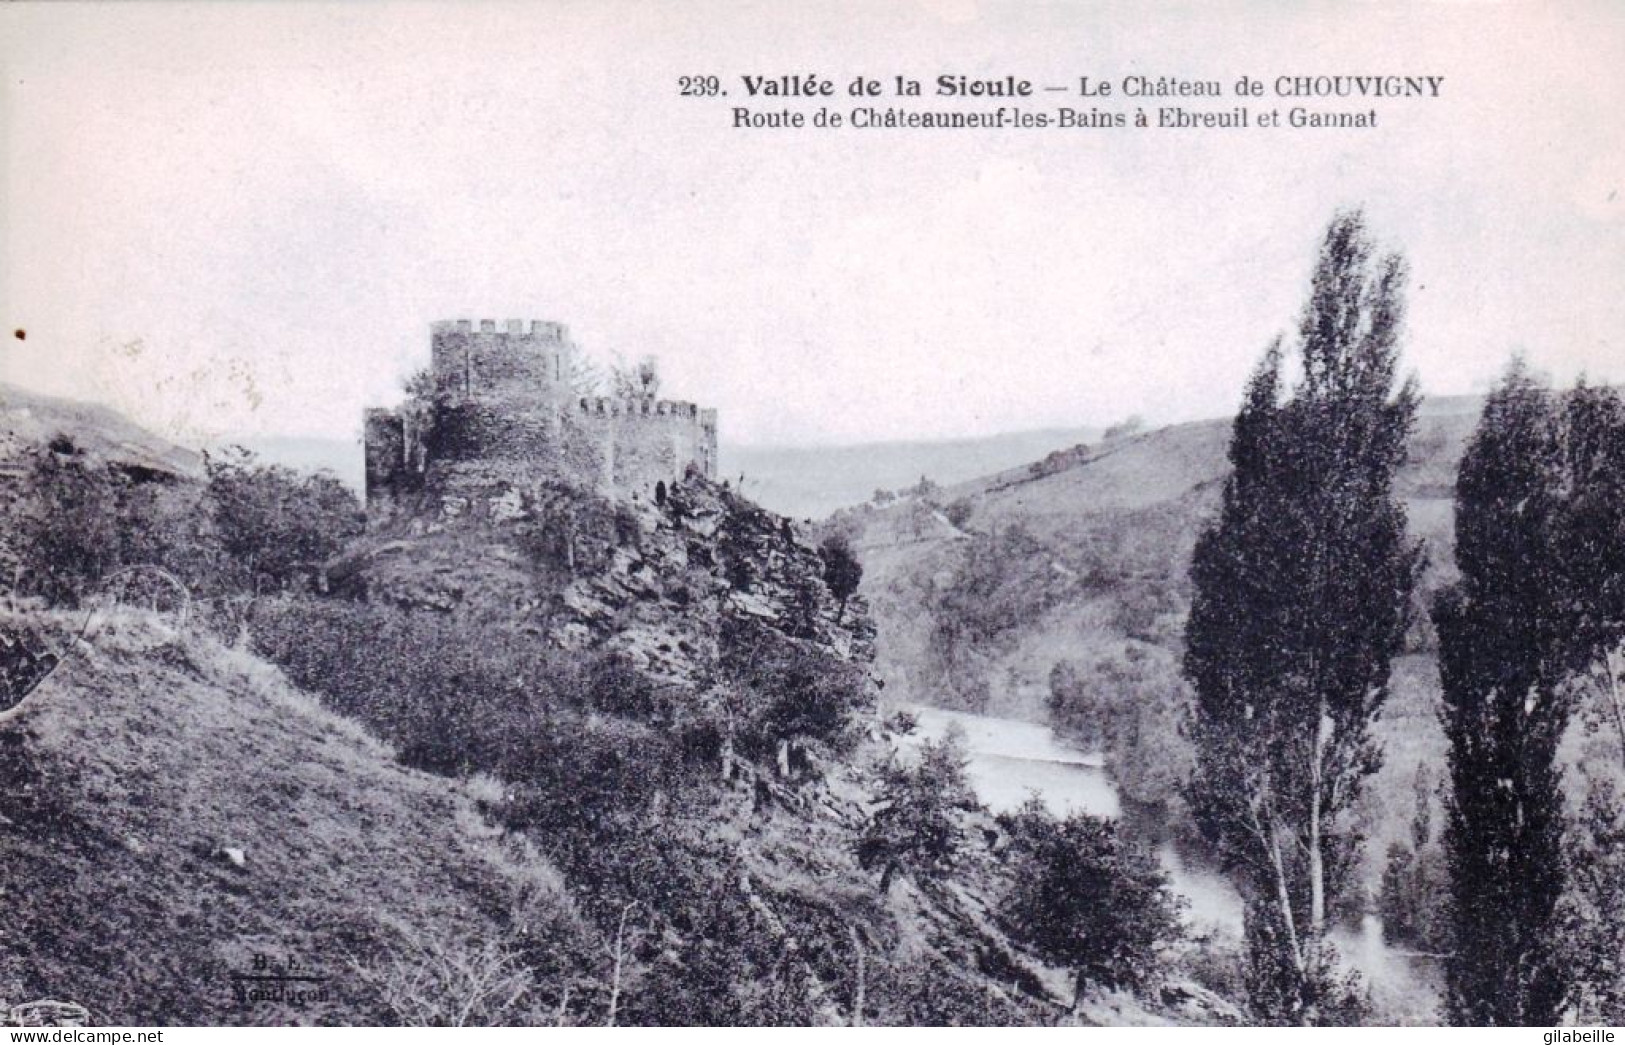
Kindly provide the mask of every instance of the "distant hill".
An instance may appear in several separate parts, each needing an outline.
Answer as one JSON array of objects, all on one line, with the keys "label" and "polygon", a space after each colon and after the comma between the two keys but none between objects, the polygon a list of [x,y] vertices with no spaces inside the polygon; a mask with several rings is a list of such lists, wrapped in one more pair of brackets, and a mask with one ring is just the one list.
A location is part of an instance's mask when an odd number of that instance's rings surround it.
[{"label": "distant hill", "polygon": [[[1027,616],[989,647],[987,709],[1041,720],[1049,669],[1062,657],[1088,656],[1090,650],[1139,630],[1174,645],[1183,616],[1189,556],[1201,524],[1214,512],[1227,464],[1229,419],[1181,424],[1056,454],[948,486],[925,503],[915,498],[843,512],[832,522],[853,534],[866,568],[863,589],[875,611],[881,667],[891,693],[907,701],[965,706],[951,693],[933,673],[927,644],[934,599],[975,546],[971,538],[1019,530],[1032,539],[1029,553],[1045,560],[1031,575],[1047,577],[1042,611]],[[1429,590],[1451,569],[1454,471],[1482,404],[1476,396],[1425,400],[1411,444],[1411,458],[1399,477],[1399,489],[1409,508],[1412,531],[1429,544]]]},{"label": "distant hill", "polygon": [[327,470],[359,494],[364,491],[364,461],[360,441],[319,437],[279,436],[245,436],[224,438],[215,442],[218,447],[240,446],[264,461],[309,473]]},{"label": "distant hill", "polygon": [[737,484],[743,474],[743,492],[767,509],[798,519],[819,519],[838,509],[869,500],[877,490],[895,490],[917,484],[923,476],[944,487],[1012,467],[1056,451],[1100,438],[1100,428],[1070,428],[1027,431],[960,440],[879,442],[828,447],[771,447],[722,445],[720,476]]},{"label": "distant hill", "polygon": [[0,383],[0,468],[15,464],[22,447],[44,443],[60,433],[67,434],[92,457],[111,463],[186,477],[199,477],[202,472],[202,458],[197,452],[173,444],[140,427],[109,408],[100,405],[51,397]]}]

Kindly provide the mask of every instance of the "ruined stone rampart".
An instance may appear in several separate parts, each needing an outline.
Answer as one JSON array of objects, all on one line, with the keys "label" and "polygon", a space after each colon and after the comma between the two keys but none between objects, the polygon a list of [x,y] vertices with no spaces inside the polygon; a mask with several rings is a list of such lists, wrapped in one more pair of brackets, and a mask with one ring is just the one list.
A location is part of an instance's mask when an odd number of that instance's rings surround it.
[{"label": "ruined stone rampart", "polygon": [[431,402],[416,399],[397,410],[371,409],[365,419],[367,501],[374,518],[406,508],[436,510],[437,503],[478,504],[532,484],[561,481],[616,496],[653,495],[657,484],[675,485],[691,470],[713,480],[717,470],[717,414],[693,403],[646,398],[580,397],[572,388],[576,349],[563,325],[547,321],[459,321],[434,324],[431,345]]}]

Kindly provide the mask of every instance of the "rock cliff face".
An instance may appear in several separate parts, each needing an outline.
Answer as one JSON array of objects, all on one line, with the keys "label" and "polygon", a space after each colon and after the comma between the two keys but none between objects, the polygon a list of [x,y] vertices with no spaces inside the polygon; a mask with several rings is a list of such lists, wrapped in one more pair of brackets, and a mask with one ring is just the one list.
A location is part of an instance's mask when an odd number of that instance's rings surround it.
[{"label": "rock cliff face", "polygon": [[[823,581],[823,561],[788,519],[769,513],[701,479],[679,486],[662,505],[633,508],[639,527],[632,546],[616,548],[607,569],[572,581],[560,593],[555,635],[576,648],[606,644],[626,654],[651,675],[693,681],[715,652],[713,644],[727,622],[750,620],[793,638],[809,640],[846,660],[868,663],[873,659],[873,632],[865,606],[855,598],[842,607]],[[684,649],[697,639],[707,645]]]},{"label": "rock cliff face", "polygon": [[329,577],[336,587],[367,598],[473,616],[518,627],[562,648],[622,654],[653,680],[702,686],[715,667],[720,639],[729,624],[753,623],[823,648],[841,659],[866,664],[872,661],[874,633],[865,603],[856,595],[843,606],[828,590],[819,553],[790,520],[763,510],[703,477],[690,476],[657,502],[640,499],[618,501],[560,484],[505,488],[480,505],[458,506],[430,520],[419,518],[393,533],[375,534],[345,561],[334,564]]}]

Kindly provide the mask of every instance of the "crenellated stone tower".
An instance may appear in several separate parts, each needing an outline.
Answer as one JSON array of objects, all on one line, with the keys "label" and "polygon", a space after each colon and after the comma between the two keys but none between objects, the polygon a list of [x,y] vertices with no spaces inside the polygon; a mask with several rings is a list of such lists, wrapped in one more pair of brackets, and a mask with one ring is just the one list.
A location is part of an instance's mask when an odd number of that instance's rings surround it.
[{"label": "crenellated stone tower", "polygon": [[559,480],[614,496],[653,495],[656,483],[675,484],[691,469],[714,480],[717,466],[717,411],[699,409],[694,403],[643,398],[579,397],[573,384],[577,350],[562,323],[479,320],[434,323],[431,342],[430,396],[415,398],[398,409],[369,409],[365,418],[366,492],[369,513],[379,518],[413,504],[446,513],[502,513],[501,502],[532,484]]}]

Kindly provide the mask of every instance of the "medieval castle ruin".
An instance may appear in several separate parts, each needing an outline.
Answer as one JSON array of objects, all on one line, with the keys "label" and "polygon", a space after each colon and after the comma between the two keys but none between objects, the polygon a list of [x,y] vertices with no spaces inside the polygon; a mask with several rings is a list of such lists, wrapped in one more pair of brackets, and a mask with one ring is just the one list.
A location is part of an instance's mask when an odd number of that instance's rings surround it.
[{"label": "medieval castle ruin", "polygon": [[387,515],[410,501],[435,504],[441,511],[492,509],[492,494],[515,496],[526,486],[558,480],[614,496],[653,496],[657,483],[670,486],[692,471],[714,480],[717,467],[717,411],[700,409],[694,403],[643,398],[580,397],[573,383],[577,350],[562,323],[521,320],[436,322],[432,331],[431,390],[396,409],[368,409],[365,418],[365,480],[369,516]]}]

